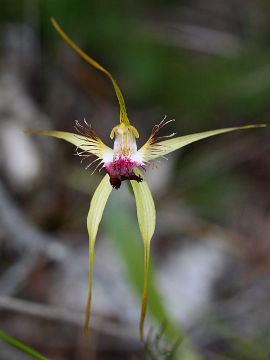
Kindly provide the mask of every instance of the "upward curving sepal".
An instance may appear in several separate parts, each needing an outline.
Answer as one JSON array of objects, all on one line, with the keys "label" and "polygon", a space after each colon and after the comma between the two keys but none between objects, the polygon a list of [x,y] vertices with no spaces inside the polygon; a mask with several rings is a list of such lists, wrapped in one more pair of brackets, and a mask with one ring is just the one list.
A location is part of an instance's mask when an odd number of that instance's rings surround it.
[{"label": "upward curving sepal", "polygon": [[89,330],[90,312],[91,305],[92,285],[92,277],[93,261],[94,247],[98,229],[103,213],[106,204],[110,194],[112,190],[109,179],[109,175],[107,173],[100,183],[95,192],[92,198],[88,215],[87,220],[87,226],[89,237],[89,291],[87,307],[86,315],[85,328],[85,333],[87,337]]},{"label": "upward curving sepal", "polygon": [[[146,311],[147,301],[147,289],[149,264],[150,250],[150,243],[155,229],[156,221],[156,213],[154,201],[151,192],[147,183],[145,179],[141,182],[131,181],[131,183],[134,193],[136,202],[137,212],[138,221],[141,234],[143,239],[144,245],[144,288],[143,292],[141,309],[140,328],[140,338],[143,342],[144,336],[143,329]],[[134,171],[137,176],[144,177],[142,173],[138,168]]]},{"label": "upward curving sepal", "polygon": [[164,156],[174,151],[194,142],[210,137],[217,135],[234,131],[239,130],[258,128],[267,126],[264,124],[257,124],[253,125],[250,125],[238,127],[225,128],[221,129],[202,132],[184,136],[182,136],[162,141],[155,143],[152,142],[151,136],[148,141],[141,147],[138,153],[142,156],[143,162],[147,163],[152,160],[156,158]]},{"label": "upward curving sepal", "polygon": [[116,81],[110,72],[108,71],[92,58],[81,50],[68,36],[60,27],[53,17],[52,19],[51,17],[51,21],[55,29],[69,46],[80,56],[88,63],[95,68],[107,75],[111,81],[115,90],[116,96],[117,96],[120,107],[120,123],[124,123],[127,125],[131,124],[130,123],[127,114],[126,110],[125,103],[122,93]]}]

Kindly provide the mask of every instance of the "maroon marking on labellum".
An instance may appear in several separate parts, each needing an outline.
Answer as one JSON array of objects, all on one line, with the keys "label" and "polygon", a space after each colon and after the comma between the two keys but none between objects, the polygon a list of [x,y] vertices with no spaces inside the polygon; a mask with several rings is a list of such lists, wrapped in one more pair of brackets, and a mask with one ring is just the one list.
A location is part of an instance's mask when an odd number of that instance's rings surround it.
[{"label": "maroon marking on labellum", "polygon": [[113,188],[115,189],[119,189],[121,185],[121,182],[127,180],[135,180],[138,182],[143,182],[143,178],[139,175],[138,177],[134,172],[134,168],[136,167],[140,167],[140,164],[137,163],[128,158],[122,157],[124,158],[119,158],[105,165],[105,168],[110,177],[110,182]]}]

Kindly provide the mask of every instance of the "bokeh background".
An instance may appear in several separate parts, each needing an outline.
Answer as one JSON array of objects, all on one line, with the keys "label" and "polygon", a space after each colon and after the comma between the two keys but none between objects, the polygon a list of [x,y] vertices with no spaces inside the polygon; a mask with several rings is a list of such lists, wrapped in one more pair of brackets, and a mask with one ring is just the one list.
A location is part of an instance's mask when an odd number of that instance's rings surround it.
[{"label": "bokeh background", "polygon": [[[166,134],[176,131],[178,135],[231,126],[268,122],[270,114],[270,5],[267,0],[106,1],[60,0],[1,0],[0,27],[0,329],[30,345],[51,359],[153,359],[266,360],[270,358],[270,154],[269,129],[250,130],[209,139],[189,146],[157,163],[146,174],[157,206],[157,227],[152,243],[148,314],[146,324],[147,343],[144,347],[139,341],[140,298],[143,284],[143,247],[137,224],[135,202],[126,183],[112,194],[102,220],[95,248],[91,336],[88,340],[83,337],[83,326],[88,287],[88,242],[86,218],[91,197],[103,174],[84,170],[71,145],[54,139],[24,136],[23,129],[50,129],[74,131],[74,120],[87,120],[106,143],[111,146],[110,132],[119,120],[119,109],[110,81],[81,60],[62,40],[52,27],[50,17],[54,17],[75,42],[114,74],[124,94],[130,119],[140,133],[139,146],[147,139],[153,126],[165,116],[176,119],[162,133]],[[0,356],[2,360],[29,359],[26,355],[0,341]]]}]

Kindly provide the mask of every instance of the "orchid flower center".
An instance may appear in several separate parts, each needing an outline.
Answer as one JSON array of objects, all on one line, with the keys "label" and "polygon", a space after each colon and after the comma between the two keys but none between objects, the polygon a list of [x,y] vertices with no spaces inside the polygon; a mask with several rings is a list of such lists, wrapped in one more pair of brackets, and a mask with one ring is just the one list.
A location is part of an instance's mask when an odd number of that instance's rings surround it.
[{"label": "orchid flower center", "polygon": [[142,167],[142,162],[137,152],[137,147],[136,140],[139,136],[138,132],[135,127],[122,123],[114,127],[112,131],[110,136],[113,140],[114,137],[114,143],[113,156],[112,161],[105,163],[106,170],[110,177],[110,182],[113,188],[117,189],[121,186],[121,182],[125,180],[135,180],[141,183],[142,178],[134,173],[134,167]]}]

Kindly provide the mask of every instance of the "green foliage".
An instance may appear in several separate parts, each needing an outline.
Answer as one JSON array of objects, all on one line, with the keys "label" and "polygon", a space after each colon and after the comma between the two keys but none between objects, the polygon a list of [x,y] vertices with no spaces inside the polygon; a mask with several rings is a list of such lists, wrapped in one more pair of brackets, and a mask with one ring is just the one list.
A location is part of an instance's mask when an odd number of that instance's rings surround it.
[{"label": "green foliage", "polygon": [[47,358],[42,355],[35,350],[33,349],[29,346],[11,336],[0,330],[0,340],[1,340],[20,350],[25,353],[26,353],[33,358],[39,360],[46,360]]}]

